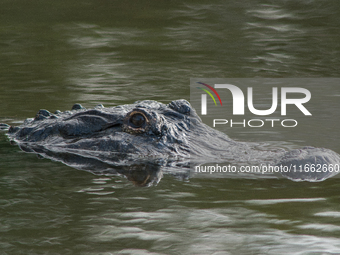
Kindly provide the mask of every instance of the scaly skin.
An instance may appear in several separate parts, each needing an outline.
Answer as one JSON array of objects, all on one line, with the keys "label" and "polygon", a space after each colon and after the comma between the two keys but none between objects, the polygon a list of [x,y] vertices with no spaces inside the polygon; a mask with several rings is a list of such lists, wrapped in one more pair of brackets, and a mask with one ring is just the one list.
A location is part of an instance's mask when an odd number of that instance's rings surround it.
[{"label": "scaly skin", "polygon": [[[145,166],[150,180],[138,182],[143,186],[153,178],[159,180],[158,172],[159,166],[169,166],[175,169],[186,168],[191,164],[201,164],[207,162],[228,162],[234,164],[268,164],[280,166],[293,166],[316,164],[330,165],[335,164],[340,164],[340,155],[328,149],[308,147],[287,152],[282,149],[269,151],[264,151],[256,148],[256,144],[234,141],[224,134],[205,125],[188,102],[184,100],[176,100],[167,105],[154,101],[142,101],[132,104],[106,108],[100,105],[88,111],[78,104],[74,105],[71,111],[51,113],[46,110],[40,110],[34,119],[27,119],[20,127],[10,127],[8,131],[9,138],[17,143],[23,151],[37,153],[43,157],[52,159],[80,169],[86,169],[96,173],[108,173],[113,167],[117,172],[132,177],[133,170],[138,166]],[[295,172],[282,174],[286,177],[295,180],[321,181],[336,174],[336,172],[306,173]],[[3,124],[3,128],[8,127]]]}]

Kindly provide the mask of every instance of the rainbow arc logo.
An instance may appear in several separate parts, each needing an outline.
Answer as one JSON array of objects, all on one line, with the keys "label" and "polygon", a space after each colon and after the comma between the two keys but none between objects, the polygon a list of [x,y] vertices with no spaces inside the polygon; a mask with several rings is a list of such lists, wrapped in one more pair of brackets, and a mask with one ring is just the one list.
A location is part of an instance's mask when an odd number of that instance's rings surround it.
[{"label": "rainbow arc logo", "polygon": [[[201,97],[201,113],[202,115],[206,115],[207,111],[207,98],[206,94],[202,94]],[[207,84],[200,82],[196,82],[198,83],[205,86],[206,87],[212,91],[217,97],[219,101],[221,106],[222,106],[222,102],[220,97],[216,90],[211,86]],[[204,88],[198,87],[197,88],[202,90],[208,94],[213,100],[215,104],[216,107],[217,105],[215,98],[212,93],[208,90]]]}]

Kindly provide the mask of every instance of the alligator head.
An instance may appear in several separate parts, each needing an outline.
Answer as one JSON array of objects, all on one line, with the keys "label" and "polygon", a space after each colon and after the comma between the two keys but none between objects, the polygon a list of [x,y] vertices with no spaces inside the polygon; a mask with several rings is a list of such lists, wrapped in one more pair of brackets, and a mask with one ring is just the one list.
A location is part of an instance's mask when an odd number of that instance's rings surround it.
[{"label": "alligator head", "polygon": [[[269,164],[287,166],[303,164],[307,165],[316,163],[329,165],[340,163],[340,156],[331,150],[307,147],[297,151],[286,152],[282,149],[278,150],[265,151],[257,148],[257,144],[238,142],[204,124],[189,103],[185,100],[176,100],[166,105],[155,101],[141,101],[130,104],[110,108],[106,108],[100,105],[91,110],[87,110],[77,103],[70,111],[50,113],[46,110],[40,110],[34,118],[28,119],[20,127],[10,127],[8,133],[10,139],[16,142],[23,151],[37,153],[43,157],[62,162],[75,168],[88,170],[98,174],[108,173],[113,170],[135,180],[136,169],[148,169],[146,176],[136,183],[142,184],[154,182],[158,182],[160,178],[159,169],[161,165],[178,169],[189,168],[190,164],[201,164],[205,162],[228,162],[234,164]],[[300,174],[285,173],[284,176],[291,179],[317,181],[333,176],[337,172],[331,172]]]}]

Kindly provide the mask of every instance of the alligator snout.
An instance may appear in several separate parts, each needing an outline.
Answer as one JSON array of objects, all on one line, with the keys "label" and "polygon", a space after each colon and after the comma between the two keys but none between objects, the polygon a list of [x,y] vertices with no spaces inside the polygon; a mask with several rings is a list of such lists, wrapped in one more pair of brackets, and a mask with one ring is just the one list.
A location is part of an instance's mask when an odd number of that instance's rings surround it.
[{"label": "alligator snout", "polygon": [[286,177],[295,181],[321,181],[336,175],[340,172],[340,155],[331,150],[323,148],[305,147],[300,149],[296,149],[288,152],[282,157],[277,165],[282,168],[281,174]]}]

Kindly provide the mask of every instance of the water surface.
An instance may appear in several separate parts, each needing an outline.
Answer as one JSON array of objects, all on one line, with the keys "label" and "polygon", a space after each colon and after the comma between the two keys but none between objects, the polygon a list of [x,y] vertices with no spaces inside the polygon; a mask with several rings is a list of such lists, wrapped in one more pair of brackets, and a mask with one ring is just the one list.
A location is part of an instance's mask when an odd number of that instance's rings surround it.
[{"label": "water surface", "polygon": [[[19,124],[27,117],[33,117],[39,109],[58,110],[69,110],[75,102],[90,108],[101,102],[107,107],[147,99],[158,100],[165,103],[180,98],[189,99],[189,78],[251,78],[256,77],[289,78],[338,77],[340,69],[340,2],[335,0],[321,1],[306,0],[296,1],[262,0],[237,2],[188,0],[184,1],[47,1],[5,1],[0,2],[0,122]],[[331,179],[318,183],[293,182],[285,179],[237,179],[196,177],[182,180],[166,173],[157,186],[146,188],[136,187],[122,176],[99,176],[25,153],[15,146],[10,145],[4,133],[0,133],[0,209],[0,254],[340,254],[340,232],[339,179]],[[233,139],[257,142],[265,141],[271,146],[289,149],[307,145],[326,147],[340,153],[338,134],[339,118],[339,87],[309,86],[315,99],[309,107],[321,119],[304,122],[294,132],[282,129],[264,130],[226,130]]]}]

